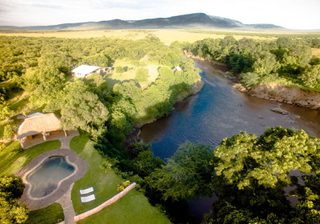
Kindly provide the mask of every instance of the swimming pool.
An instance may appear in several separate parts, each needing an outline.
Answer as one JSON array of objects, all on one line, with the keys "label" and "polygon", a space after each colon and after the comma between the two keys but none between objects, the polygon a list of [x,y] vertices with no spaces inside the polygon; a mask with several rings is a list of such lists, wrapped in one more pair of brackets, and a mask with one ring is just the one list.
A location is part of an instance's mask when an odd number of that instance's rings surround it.
[{"label": "swimming pool", "polygon": [[63,156],[51,156],[44,160],[40,166],[39,166],[27,176],[27,181],[30,183],[31,187],[30,191],[30,195],[35,198],[41,198],[46,196],[50,194],[56,190],[58,186],[60,181],[69,176],[75,171],[75,167],[69,164]]}]

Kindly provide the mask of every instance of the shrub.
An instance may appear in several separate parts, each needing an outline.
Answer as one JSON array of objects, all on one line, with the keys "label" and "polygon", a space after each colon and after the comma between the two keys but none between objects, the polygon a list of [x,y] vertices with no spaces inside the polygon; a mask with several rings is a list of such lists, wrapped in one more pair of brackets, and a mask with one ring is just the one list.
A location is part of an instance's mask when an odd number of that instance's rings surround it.
[{"label": "shrub", "polygon": [[124,189],[130,185],[130,181],[128,180],[125,181],[118,185],[117,190],[119,192],[123,191]]}]

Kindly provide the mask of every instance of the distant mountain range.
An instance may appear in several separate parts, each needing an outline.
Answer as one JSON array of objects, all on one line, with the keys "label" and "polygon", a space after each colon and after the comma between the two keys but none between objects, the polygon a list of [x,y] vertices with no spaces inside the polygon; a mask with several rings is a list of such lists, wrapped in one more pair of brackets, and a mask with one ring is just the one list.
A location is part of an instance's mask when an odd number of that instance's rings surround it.
[{"label": "distant mountain range", "polygon": [[0,30],[80,30],[103,29],[145,29],[168,28],[184,28],[191,27],[198,28],[196,27],[223,28],[228,28],[271,29],[283,29],[283,27],[271,24],[245,24],[238,21],[226,18],[208,15],[204,13],[195,13],[193,14],[189,14],[176,16],[165,18],[158,18],[138,20],[123,20],[117,19],[105,21],[93,22],[69,23],[55,25],[43,26],[29,26],[25,27],[5,26],[0,26]]}]

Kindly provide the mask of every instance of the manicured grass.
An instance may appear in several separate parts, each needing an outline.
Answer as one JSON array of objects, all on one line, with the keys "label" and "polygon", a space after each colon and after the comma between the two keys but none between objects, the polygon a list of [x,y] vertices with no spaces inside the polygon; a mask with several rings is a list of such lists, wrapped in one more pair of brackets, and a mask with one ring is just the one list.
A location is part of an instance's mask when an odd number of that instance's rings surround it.
[{"label": "manicured grass", "polygon": [[[108,168],[103,168],[102,165],[104,161],[103,157],[94,148],[92,143],[87,136],[78,136],[73,138],[70,145],[73,150],[77,152],[79,156],[87,162],[88,166],[88,170],[85,176],[81,179],[75,183],[72,192],[72,198],[74,207],[77,214],[84,212],[93,208],[110,198],[117,193],[117,185],[122,182],[122,179],[115,174],[112,169]],[[79,190],[87,188],[89,187],[93,187],[96,198],[96,200],[85,204],[81,203]]]},{"label": "manicured grass", "polygon": [[60,222],[64,220],[64,216],[62,208],[59,203],[55,203],[45,208],[38,210],[32,211],[29,213],[29,217],[26,223],[27,224],[55,224]]},{"label": "manicured grass", "polygon": [[[95,150],[92,143],[87,136],[78,136],[73,138],[70,145],[73,150],[77,152],[79,156],[85,160],[88,164],[88,170],[85,176],[74,184],[72,192],[72,199],[75,210],[77,214],[81,213],[95,207],[118,193],[117,191],[117,187],[119,183],[123,182],[123,179],[116,175],[112,169],[103,167],[102,164],[105,163],[105,159]],[[170,223],[166,216],[163,214],[156,208],[151,205],[143,194],[134,190],[113,205],[106,208],[100,212],[80,222],[80,223],[95,224],[103,224],[108,223],[112,224],[129,223]],[[79,190],[85,188],[93,186],[96,198],[93,202],[85,203],[86,204],[81,203]]]},{"label": "manicured grass", "polygon": [[160,212],[157,208],[152,207],[144,195],[134,190],[127,195],[119,201],[103,210],[103,211],[97,214],[80,221],[78,224],[92,224],[90,223],[99,224],[123,224],[121,223],[130,224],[165,224],[170,222],[165,215]]},{"label": "manicured grass", "polygon": [[41,154],[47,151],[48,151],[60,148],[60,143],[57,139],[56,141],[52,141],[46,142],[25,150],[21,149],[19,142],[15,141],[11,143],[6,147],[0,151],[0,176],[3,175],[15,174],[16,173],[23,167],[29,163],[32,159]]}]

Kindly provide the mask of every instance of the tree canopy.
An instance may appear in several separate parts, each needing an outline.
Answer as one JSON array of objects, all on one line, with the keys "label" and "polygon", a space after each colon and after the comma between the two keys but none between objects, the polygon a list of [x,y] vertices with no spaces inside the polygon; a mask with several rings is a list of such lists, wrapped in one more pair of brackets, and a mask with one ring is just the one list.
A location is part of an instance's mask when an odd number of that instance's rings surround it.
[{"label": "tree canopy", "polygon": [[227,36],[223,39],[207,39],[198,41],[184,48],[193,54],[207,59],[221,62],[226,64],[231,71],[235,74],[246,87],[251,88],[261,83],[270,82],[276,82],[285,79],[288,83],[292,83],[303,88],[308,88],[314,91],[319,91],[320,84],[317,73],[317,61],[312,56],[311,47],[314,46],[311,39],[306,38],[286,37],[280,37],[274,41],[262,41],[243,38],[237,41],[232,37]]},{"label": "tree canopy", "polygon": [[[320,139],[311,137],[303,131],[295,131],[288,129],[279,127],[266,130],[261,136],[257,137],[254,135],[246,133],[242,133],[223,140],[213,153],[215,158],[212,161],[216,175],[214,179],[214,189],[219,198],[218,202],[214,203],[211,213],[206,216],[204,223],[318,223],[320,219],[319,206],[319,164]],[[298,199],[294,205],[292,201],[293,197]]]},{"label": "tree canopy", "polygon": [[160,191],[164,199],[177,200],[190,198],[202,194],[210,194],[211,190],[209,182],[210,182],[212,174],[212,168],[210,162],[212,155],[211,151],[209,147],[190,143],[182,144],[177,151],[162,168],[156,170],[148,177],[147,181],[150,187],[159,191]]},{"label": "tree canopy", "polygon": [[0,218],[0,222],[4,224],[21,224],[25,223],[28,217],[28,210],[19,200],[23,192],[24,186],[21,179],[19,177],[11,176],[2,176],[0,179],[0,214],[1,214]]}]

